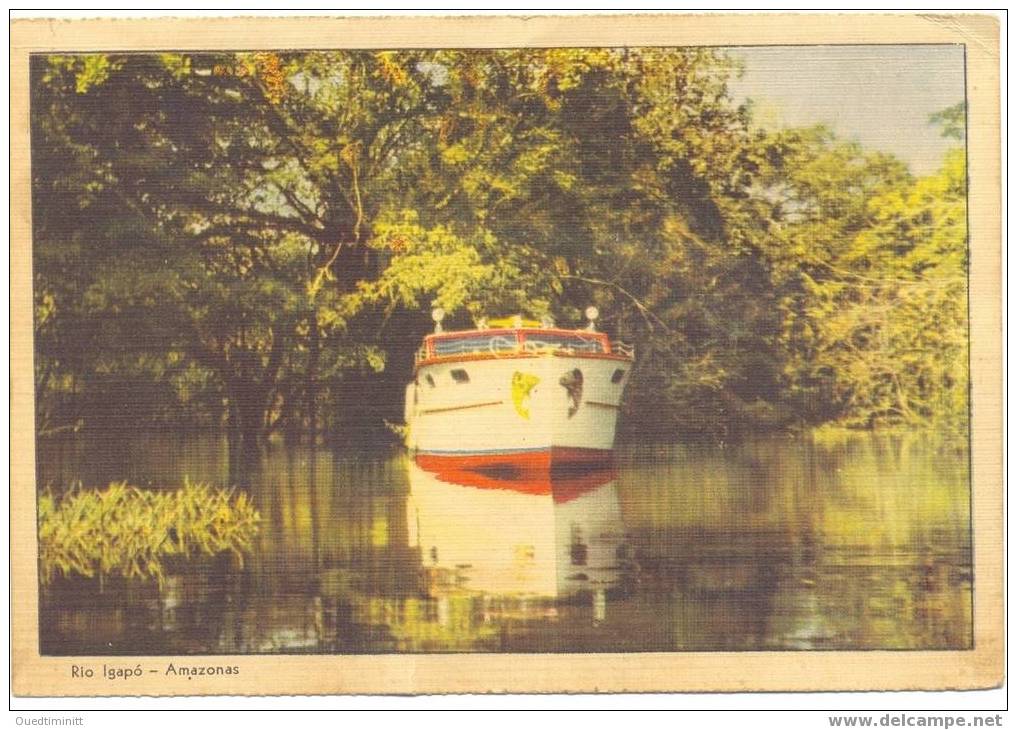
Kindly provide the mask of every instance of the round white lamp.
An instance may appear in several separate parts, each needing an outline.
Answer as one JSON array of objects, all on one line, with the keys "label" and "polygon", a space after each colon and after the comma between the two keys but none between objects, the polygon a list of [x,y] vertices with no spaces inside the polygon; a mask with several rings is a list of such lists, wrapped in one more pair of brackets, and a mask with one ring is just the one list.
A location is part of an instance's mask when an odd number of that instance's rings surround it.
[{"label": "round white lamp", "polygon": [[432,319],[435,323],[435,333],[440,333],[443,331],[442,326],[442,322],[446,314],[444,309],[436,305],[432,310]]}]

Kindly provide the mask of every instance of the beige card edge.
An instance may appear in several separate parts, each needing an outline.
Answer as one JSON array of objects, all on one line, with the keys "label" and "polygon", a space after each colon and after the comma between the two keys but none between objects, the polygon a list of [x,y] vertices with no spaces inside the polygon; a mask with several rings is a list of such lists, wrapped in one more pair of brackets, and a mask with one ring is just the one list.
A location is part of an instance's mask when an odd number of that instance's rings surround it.
[{"label": "beige card edge", "polygon": [[[247,18],[16,20],[11,23],[11,391],[11,588],[12,692],[17,696],[396,694],[517,692],[603,692],[969,689],[997,687],[1003,682],[1002,479],[1002,379],[999,76],[999,21],[994,15],[788,14],[679,15],[531,17]],[[647,45],[749,45],[827,43],[961,43],[966,46],[969,113],[968,139],[971,260],[972,494],[975,568],[973,651],[926,651],[579,654],[160,657],[41,657],[37,648],[38,590],[36,574],[29,147],[27,66],[30,52],[169,49],[346,48]],[[132,681],[71,678],[72,664],[92,667],[140,665],[161,670]],[[164,675],[169,662],[187,666],[219,664],[238,667],[240,674],[189,679]]]}]

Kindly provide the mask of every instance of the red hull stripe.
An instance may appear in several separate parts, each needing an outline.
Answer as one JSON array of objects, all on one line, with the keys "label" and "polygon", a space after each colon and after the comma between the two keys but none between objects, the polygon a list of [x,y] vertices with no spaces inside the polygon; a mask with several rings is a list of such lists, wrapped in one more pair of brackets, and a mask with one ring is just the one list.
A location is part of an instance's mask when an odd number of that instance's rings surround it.
[{"label": "red hull stripe", "polygon": [[439,480],[453,485],[483,489],[498,489],[539,496],[552,496],[555,503],[564,503],[577,498],[613,480],[616,475],[611,462],[587,463],[579,471],[573,470],[560,475],[554,473],[549,469],[520,469],[508,475],[466,467],[446,461],[439,465],[419,454],[416,461],[421,467],[430,472]]},{"label": "red hull stripe", "polygon": [[417,452],[414,459],[420,467],[429,471],[435,471],[443,469],[475,469],[508,468],[526,472],[544,471],[549,473],[552,467],[573,464],[611,464],[613,451],[606,449],[596,449],[572,447],[553,447],[533,450],[478,452],[449,452],[441,453]]}]

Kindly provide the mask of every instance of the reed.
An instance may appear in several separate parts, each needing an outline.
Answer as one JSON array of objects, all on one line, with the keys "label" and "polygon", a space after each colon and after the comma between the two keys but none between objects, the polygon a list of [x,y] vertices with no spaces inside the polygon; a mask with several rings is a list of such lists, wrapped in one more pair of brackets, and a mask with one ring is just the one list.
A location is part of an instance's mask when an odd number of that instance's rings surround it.
[{"label": "reed", "polygon": [[167,491],[145,490],[122,483],[113,483],[104,489],[75,489],[58,497],[48,491],[41,494],[38,501],[39,522],[40,580],[44,585],[51,583],[56,575],[94,577],[119,576],[128,579],[164,581],[168,561],[178,557],[184,559],[232,553],[242,565],[245,553],[251,550],[261,517],[245,494],[185,481],[183,487]]}]

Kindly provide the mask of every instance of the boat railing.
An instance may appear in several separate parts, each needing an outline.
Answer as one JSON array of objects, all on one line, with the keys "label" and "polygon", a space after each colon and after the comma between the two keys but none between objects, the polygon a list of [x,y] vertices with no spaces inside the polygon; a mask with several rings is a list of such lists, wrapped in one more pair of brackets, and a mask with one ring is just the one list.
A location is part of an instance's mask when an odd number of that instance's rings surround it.
[{"label": "boat railing", "polygon": [[465,355],[495,355],[510,356],[521,353],[536,355],[599,353],[608,353],[632,359],[634,355],[634,346],[617,341],[609,344],[605,335],[592,336],[582,332],[564,334],[560,333],[526,332],[515,334],[486,334],[444,338],[429,345],[425,343],[415,352],[415,363],[420,363],[436,357],[453,357]]}]

